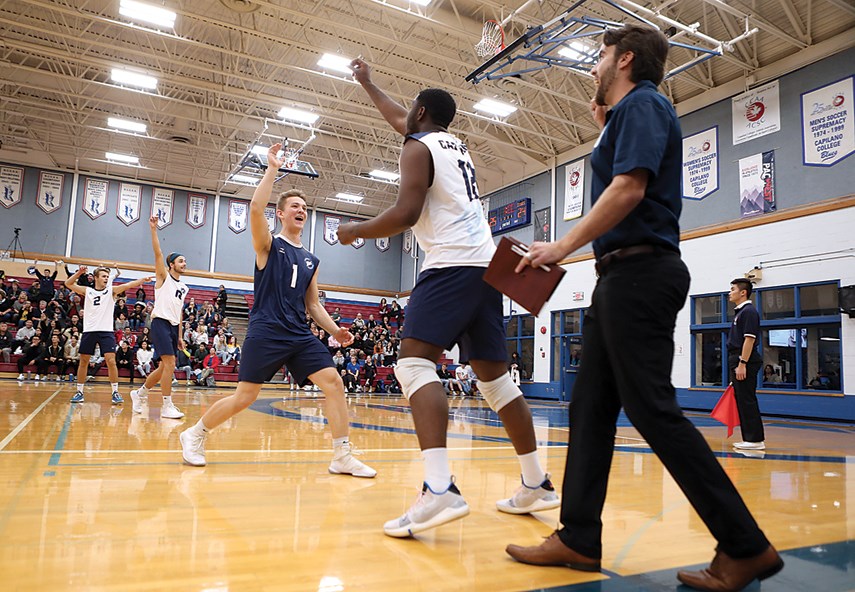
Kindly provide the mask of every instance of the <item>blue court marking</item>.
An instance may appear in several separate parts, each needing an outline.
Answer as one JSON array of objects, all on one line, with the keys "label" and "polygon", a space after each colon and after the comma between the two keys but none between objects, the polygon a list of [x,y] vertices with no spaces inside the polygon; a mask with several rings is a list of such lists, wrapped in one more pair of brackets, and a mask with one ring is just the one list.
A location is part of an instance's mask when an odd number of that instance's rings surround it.
[{"label": "blue court marking", "polygon": [[[848,592],[852,590],[855,579],[855,562],[851,561],[855,554],[855,541],[849,541],[809,546],[780,552],[785,562],[785,567],[779,574],[761,584],[756,580],[746,587],[745,591],[773,590],[777,592],[804,592],[810,590],[826,592]],[[679,583],[676,577],[677,572],[683,570],[695,570],[705,568],[707,564],[696,565],[623,576],[603,571],[609,579],[554,587],[533,589],[529,592],[659,592],[690,591],[691,589]],[[566,569],[555,567],[543,569]]]},{"label": "blue court marking", "polygon": [[50,477],[52,477],[56,475],[56,471],[45,471],[43,474],[43,476]]},{"label": "blue court marking", "polygon": [[[68,412],[65,421],[61,430],[54,448],[55,451],[60,451],[64,449],[65,443],[68,433],[75,404],[70,404]],[[51,455],[48,465],[51,466],[55,466],[59,464],[61,453],[57,452]]]}]

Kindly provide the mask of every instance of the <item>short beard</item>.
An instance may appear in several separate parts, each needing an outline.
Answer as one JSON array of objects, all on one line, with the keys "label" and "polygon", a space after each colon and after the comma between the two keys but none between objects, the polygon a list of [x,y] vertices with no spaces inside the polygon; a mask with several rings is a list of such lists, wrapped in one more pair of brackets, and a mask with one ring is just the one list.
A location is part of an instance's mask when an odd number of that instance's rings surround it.
[{"label": "short beard", "polygon": [[614,81],[616,72],[616,65],[613,65],[600,76],[594,100],[599,106],[607,106],[606,98],[606,94]]}]

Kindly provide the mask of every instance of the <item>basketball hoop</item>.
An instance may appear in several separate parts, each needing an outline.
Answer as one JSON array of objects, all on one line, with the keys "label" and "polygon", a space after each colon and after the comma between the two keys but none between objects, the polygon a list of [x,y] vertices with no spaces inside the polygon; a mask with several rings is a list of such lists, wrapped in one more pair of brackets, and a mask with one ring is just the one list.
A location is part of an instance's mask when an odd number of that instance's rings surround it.
[{"label": "basketball hoop", "polygon": [[299,158],[301,150],[292,148],[287,148],[289,149],[285,149],[284,154],[283,168],[291,170],[295,168]]},{"label": "basketball hoop", "polygon": [[490,57],[498,53],[505,48],[504,37],[504,32],[501,24],[497,21],[492,19],[485,22],[482,32],[482,38],[475,46],[476,54],[480,57],[485,58]]}]

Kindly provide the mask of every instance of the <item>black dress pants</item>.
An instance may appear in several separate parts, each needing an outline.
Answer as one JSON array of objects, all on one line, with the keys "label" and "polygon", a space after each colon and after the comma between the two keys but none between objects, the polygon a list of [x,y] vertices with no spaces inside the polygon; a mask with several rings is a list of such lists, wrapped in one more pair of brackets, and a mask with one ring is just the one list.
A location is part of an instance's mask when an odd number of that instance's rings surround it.
[{"label": "black dress pants", "polygon": [[[763,552],[769,543],[701,434],[683,414],[677,402],[671,376],[674,348],[673,335],[677,313],[684,306],[690,280],[688,271],[678,254],[642,254],[614,262],[598,280],[583,326],[583,360],[574,386],[570,408],[570,436],[563,488],[560,537],[564,544],[587,557],[602,558],[602,514],[614,448],[617,418],[622,406],[629,419],[660,459],[718,542],[721,550],[734,557],[749,557]],[[638,488],[647,485],[639,478]]]},{"label": "black dress pants", "polygon": [[761,442],[765,440],[764,428],[756,395],[757,383],[757,376],[762,365],[762,358],[755,350],[749,358],[746,367],[746,379],[741,381],[736,379],[735,371],[739,358],[739,351],[728,355],[729,379],[733,385],[740,421],[740,426],[743,440],[749,442]]}]

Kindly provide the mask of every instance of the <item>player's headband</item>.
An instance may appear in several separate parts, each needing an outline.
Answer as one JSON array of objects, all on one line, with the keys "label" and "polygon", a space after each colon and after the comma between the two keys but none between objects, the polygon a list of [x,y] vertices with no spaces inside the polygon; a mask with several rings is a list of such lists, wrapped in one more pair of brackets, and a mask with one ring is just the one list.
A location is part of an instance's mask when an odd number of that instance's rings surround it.
[{"label": "player's headband", "polygon": [[182,256],[182,254],[175,252],[168,254],[166,261],[168,266],[172,264],[176,259]]}]

